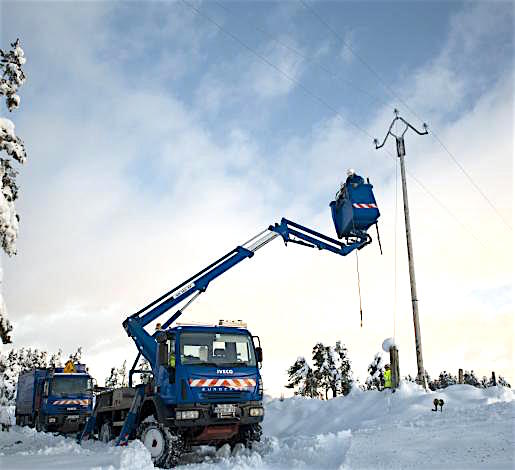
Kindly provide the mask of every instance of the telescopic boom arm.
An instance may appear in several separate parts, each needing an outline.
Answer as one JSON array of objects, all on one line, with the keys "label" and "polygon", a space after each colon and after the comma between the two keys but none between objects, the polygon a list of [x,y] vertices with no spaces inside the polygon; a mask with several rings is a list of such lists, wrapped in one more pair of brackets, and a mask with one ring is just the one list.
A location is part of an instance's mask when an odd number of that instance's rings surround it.
[{"label": "telescopic boom arm", "polygon": [[207,289],[209,283],[245,259],[253,256],[255,252],[279,236],[283,238],[285,245],[289,242],[323,250],[327,250],[339,255],[345,256],[354,250],[362,248],[371,242],[371,237],[364,231],[346,239],[346,244],[296,223],[283,218],[279,224],[270,225],[268,228],[226,254],[199,272],[126,319],[123,324],[128,335],[134,340],[139,351],[152,364],[155,358],[157,344],[155,338],[145,331],[144,327],[183,301],[191,297],[185,305],[174,313],[167,321],[162,324],[162,329],[166,328],[179,318],[187,307],[203,292]]}]

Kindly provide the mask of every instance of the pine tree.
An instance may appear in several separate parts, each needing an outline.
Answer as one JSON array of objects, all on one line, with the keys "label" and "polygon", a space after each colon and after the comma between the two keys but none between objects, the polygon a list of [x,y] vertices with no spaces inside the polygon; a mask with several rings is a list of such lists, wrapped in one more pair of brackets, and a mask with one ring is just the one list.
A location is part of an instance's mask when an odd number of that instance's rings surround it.
[{"label": "pine tree", "polygon": [[475,375],[473,370],[469,371],[465,371],[464,374],[464,383],[467,384],[477,387],[480,387],[481,384]]},{"label": "pine tree", "polygon": [[298,357],[294,364],[290,366],[287,372],[288,374],[288,383],[285,388],[295,389],[295,395],[308,396],[306,397],[316,398],[319,396],[318,391],[317,382],[312,369],[307,363],[305,357]]},{"label": "pine tree", "polygon": [[373,360],[368,367],[368,376],[366,380],[366,386],[367,390],[382,390],[384,387],[384,366],[382,357],[380,353],[376,353]]},{"label": "pine tree", "polygon": [[[458,381],[457,377],[451,374],[444,370],[444,371],[440,373],[439,377],[433,381],[429,380],[427,381],[428,387],[432,390],[443,389],[451,385],[455,385]],[[429,378],[429,375],[426,376]]]},{"label": "pine tree", "polygon": [[70,354],[69,359],[75,364],[80,363],[82,359],[82,357],[83,349],[81,345],[74,353]]},{"label": "pine tree", "polygon": [[341,395],[346,395],[350,392],[352,388],[353,382],[351,367],[351,363],[348,357],[348,352],[346,347],[342,345],[340,341],[337,341],[334,349],[337,359],[336,364],[337,362],[338,378],[338,390]]},{"label": "pine tree", "polygon": [[126,359],[120,368],[112,367],[111,369],[110,376],[105,379],[105,386],[109,388],[125,387],[128,385],[126,363]]},{"label": "pine tree", "polygon": [[328,397],[328,391],[331,390],[334,398],[337,393],[337,373],[333,355],[330,352],[330,347],[326,347],[322,343],[318,343],[313,347],[312,356],[314,367],[314,376],[319,387],[316,387],[324,390],[325,398],[327,401]]},{"label": "pine tree", "polygon": [[52,354],[49,360],[48,365],[49,367],[54,368],[63,367],[62,360],[62,351],[60,348],[57,353]]},{"label": "pine tree", "polygon": [[[11,120],[0,117],[0,153],[5,153],[4,158],[0,158],[0,244],[5,253],[9,256],[16,254],[16,242],[18,235],[18,226],[19,218],[14,204],[18,197],[18,187],[16,179],[18,173],[14,166],[14,161],[21,164],[25,163],[27,156],[23,141],[15,134],[15,125]],[[10,112],[19,106],[20,98],[17,94],[18,88],[25,82],[26,76],[21,67],[26,61],[23,50],[18,39],[11,45],[12,49],[6,52],[0,49],[0,96],[6,96],[6,106]],[[0,292],[0,338],[3,344],[11,343],[10,333],[13,327],[7,317],[7,310]],[[2,281],[0,268],[0,286]]]},{"label": "pine tree", "polygon": [[497,385],[499,386],[508,387],[506,388],[511,388],[511,386],[507,380],[504,377],[500,376],[499,376],[497,381]]},{"label": "pine tree", "polygon": [[145,371],[149,371],[146,373],[140,373],[139,376],[140,383],[146,383],[144,384],[150,383],[152,377],[150,364],[147,359],[143,358],[142,358],[139,363],[137,367],[138,370]]}]

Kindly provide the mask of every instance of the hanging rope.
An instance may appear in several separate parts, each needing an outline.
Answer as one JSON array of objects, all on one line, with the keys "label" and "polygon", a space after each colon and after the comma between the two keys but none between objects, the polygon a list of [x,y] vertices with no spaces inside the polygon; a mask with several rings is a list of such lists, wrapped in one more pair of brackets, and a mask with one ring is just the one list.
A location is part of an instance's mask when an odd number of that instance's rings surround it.
[{"label": "hanging rope", "polygon": [[359,298],[360,314],[360,326],[362,329],[363,325],[363,321],[362,302],[360,284],[359,262],[358,252],[359,251],[355,250],[356,258],[356,266],[357,276],[358,294]]}]

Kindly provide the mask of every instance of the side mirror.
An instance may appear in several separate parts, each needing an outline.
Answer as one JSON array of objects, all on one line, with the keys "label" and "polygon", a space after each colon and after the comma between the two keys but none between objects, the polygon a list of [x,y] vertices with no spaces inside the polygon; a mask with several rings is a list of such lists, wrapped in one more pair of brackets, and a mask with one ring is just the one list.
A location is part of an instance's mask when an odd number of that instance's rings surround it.
[{"label": "side mirror", "polygon": [[256,359],[259,363],[263,362],[263,352],[261,347],[259,346],[255,348],[256,355]]},{"label": "side mirror", "polygon": [[159,342],[158,345],[158,364],[161,366],[167,366],[168,364],[168,354],[169,356],[168,349],[168,344],[165,342]]}]

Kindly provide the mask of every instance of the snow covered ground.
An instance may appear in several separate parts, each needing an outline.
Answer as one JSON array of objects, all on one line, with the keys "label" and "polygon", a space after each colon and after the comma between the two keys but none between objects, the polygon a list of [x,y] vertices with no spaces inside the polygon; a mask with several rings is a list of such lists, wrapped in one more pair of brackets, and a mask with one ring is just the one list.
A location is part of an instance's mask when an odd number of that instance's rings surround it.
[{"label": "snow covered ground", "polygon": [[[452,386],[440,392],[425,392],[412,384],[404,384],[395,394],[376,392],[363,392],[355,388],[349,396],[323,401],[295,397],[282,401],[274,399],[266,402],[265,438],[258,448],[251,451],[240,447],[231,454],[229,447],[225,447],[216,452],[211,448],[202,448],[196,454],[186,456],[182,467],[189,470],[253,469],[348,469],[409,468],[514,469],[515,430],[514,391],[498,387],[479,389],[466,385]],[[13,427],[10,432],[0,432],[0,468],[5,470],[34,469],[66,469],[145,470],[154,468],[146,450],[137,440],[125,448],[116,448],[96,442],[89,442],[79,447],[72,439],[36,432],[30,429]],[[442,412],[431,412],[435,396],[446,401]]]}]

